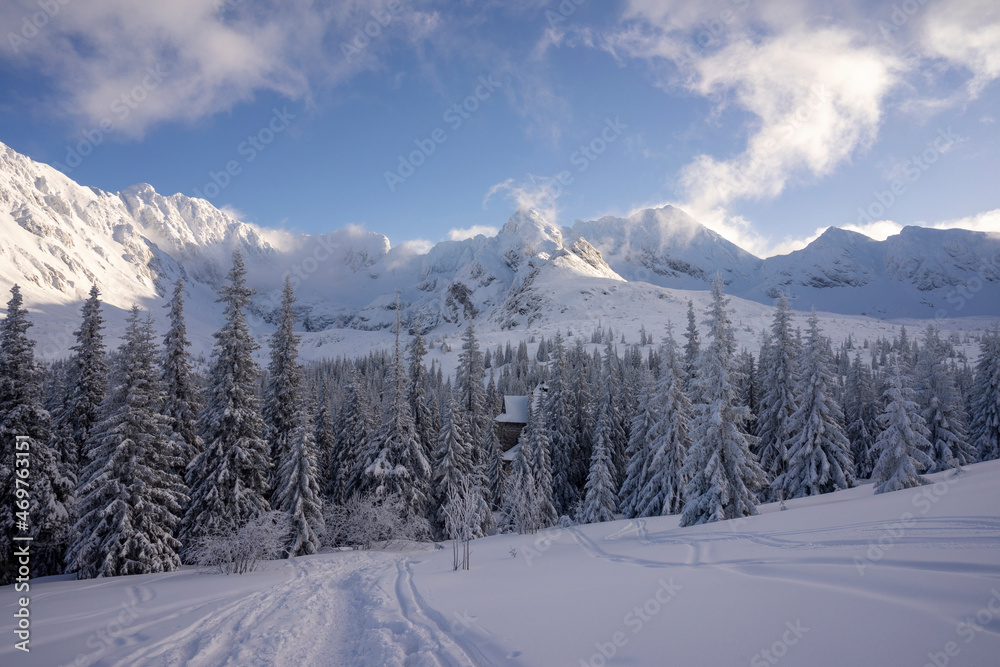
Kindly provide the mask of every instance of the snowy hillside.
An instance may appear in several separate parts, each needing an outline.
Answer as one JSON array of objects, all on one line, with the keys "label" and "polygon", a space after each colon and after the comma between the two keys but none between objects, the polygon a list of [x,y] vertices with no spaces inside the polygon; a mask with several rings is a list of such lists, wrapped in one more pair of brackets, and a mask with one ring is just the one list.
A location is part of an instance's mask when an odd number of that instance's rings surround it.
[{"label": "snowy hillside", "polygon": [[[56,577],[31,581],[31,658],[5,642],[0,648],[2,664],[201,665],[603,665],[608,664],[787,665],[993,665],[1000,654],[1000,523],[1000,461],[976,464],[957,477],[950,472],[929,476],[926,486],[875,496],[870,485],[787,503],[788,512],[766,504],[757,517],[679,529],[677,516],[549,529],[534,535],[502,535],[473,541],[471,571],[451,571],[451,551],[413,547],[397,552],[335,552],[269,563],[264,571],[238,577],[204,573],[188,567],[178,572],[85,581]],[[17,607],[13,590],[5,587],[0,610],[8,619]]]},{"label": "snowy hillside", "polygon": [[[206,201],[177,194],[165,197],[144,183],[114,194],[79,185],[49,166],[34,162],[0,143],[0,292],[19,282],[35,318],[42,357],[60,357],[72,342],[79,306],[93,282],[102,290],[112,339],[120,333],[126,312],[134,302],[159,316],[170,284],[183,275],[189,284],[191,309],[200,316],[191,326],[196,351],[207,351],[222,315],[214,302],[235,248],[246,256],[249,285],[258,291],[251,304],[251,323],[258,335],[269,334],[278,308],[282,276],[292,277],[300,323],[307,332],[303,354],[309,358],[362,352],[387,341],[399,307],[408,329],[419,325],[434,340],[453,335],[473,316],[485,334],[498,333],[502,341],[528,338],[532,333],[602,323],[635,339],[640,324],[659,332],[667,321],[683,322],[686,299],[699,297],[715,274],[722,275],[752,347],[778,290],[786,290],[795,309],[825,311],[824,327],[836,337],[841,329],[832,320],[866,315],[885,318],[1000,316],[1000,236],[957,230],[906,229],[882,243],[855,233],[832,228],[802,251],[763,260],[744,251],[674,207],[640,211],[628,218],[605,217],[560,228],[534,211],[515,212],[495,237],[440,242],[423,254],[407,243],[393,248],[385,236],[355,226],[313,236],[262,229],[233,218]],[[875,322],[862,328],[892,330]]]}]

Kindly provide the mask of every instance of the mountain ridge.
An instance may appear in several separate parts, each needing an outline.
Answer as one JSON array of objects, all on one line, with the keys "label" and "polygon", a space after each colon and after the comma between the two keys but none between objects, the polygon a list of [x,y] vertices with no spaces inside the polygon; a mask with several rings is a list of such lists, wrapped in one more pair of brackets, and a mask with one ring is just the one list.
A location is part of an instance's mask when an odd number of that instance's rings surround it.
[{"label": "mountain ridge", "polygon": [[84,299],[93,282],[102,290],[106,303],[118,309],[161,302],[173,281],[184,276],[198,308],[207,308],[228,271],[232,251],[239,249],[247,259],[249,285],[257,290],[250,312],[264,330],[278,311],[282,276],[289,275],[295,285],[300,316],[306,331],[342,330],[385,331],[396,323],[398,303],[408,327],[444,331],[477,317],[505,330],[579,316],[596,317],[614,311],[613,299],[676,299],[669,290],[705,291],[716,274],[722,277],[733,296],[768,306],[783,291],[797,308],[886,318],[976,315],[1000,316],[1000,234],[910,227],[883,241],[831,227],[800,251],[764,259],[752,255],[673,206],[641,210],[625,218],[609,216],[560,227],[533,210],[516,210],[494,236],[440,242],[421,254],[408,244],[392,247],[385,236],[353,225],[319,235],[297,235],[240,221],[206,201],[181,194],[161,195],[150,184],[136,184],[114,194],[77,184],[66,175],[0,144],[0,290],[20,282],[28,302],[63,318]]}]

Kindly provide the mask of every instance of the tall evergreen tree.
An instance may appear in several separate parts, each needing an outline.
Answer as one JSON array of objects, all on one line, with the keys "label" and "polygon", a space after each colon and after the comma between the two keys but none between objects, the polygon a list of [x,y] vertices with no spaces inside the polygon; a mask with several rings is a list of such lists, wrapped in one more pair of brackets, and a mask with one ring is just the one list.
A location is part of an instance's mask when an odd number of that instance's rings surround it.
[{"label": "tall evergreen tree", "polygon": [[893,367],[884,395],[886,407],[879,418],[882,430],[878,436],[875,445],[878,456],[871,478],[875,486],[874,490],[876,494],[922,485],[923,480],[918,473],[932,466],[934,462],[929,455],[931,444],[927,439],[928,433],[919,411],[919,407],[912,399],[913,390],[904,384],[904,373],[900,367],[902,362],[897,362]]},{"label": "tall evergreen tree", "polygon": [[161,412],[164,394],[157,367],[158,351],[151,319],[141,319],[139,309],[133,306],[118,359],[118,383],[114,388],[105,419],[96,426],[90,441],[89,465],[83,471],[84,482],[80,489],[79,518],[74,530],[70,569],[76,571],[78,578],[140,574],[177,570],[181,562],[178,554],[181,544],[174,536],[186,496],[183,481],[175,472],[178,466],[168,417]]},{"label": "tall evergreen tree", "polygon": [[554,357],[550,365],[550,377],[544,410],[544,418],[548,429],[547,436],[551,446],[553,485],[553,501],[558,514],[571,514],[580,499],[579,490],[575,484],[572,476],[576,459],[580,453],[572,420],[573,410],[569,363],[560,333],[556,332]]},{"label": "tall evergreen tree", "polygon": [[529,405],[528,420],[520,438],[535,484],[535,513],[539,528],[549,527],[557,523],[558,517],[553,498],[553,468],[547,429],[540,411],[533,401]]},{"label": "tall evergreen tree", "polygon": [[[13,285],[4,320],[0,324],[0,497],[4,510],[0,515],[0,553],[11,555],[15,536],[31,537],[31,574],[36,577],[61,573],[68,535],[70,517],[68,505],[72,500],[74,480],[58,452],[51,448],[51,419],[41,402],[41,371],[34,358],[34,342],[26,335],[31,323],[18,285]],[[16,568],[12,557],[0,566],[0,585],[13,582]],[[19,497],[18,489],[30,488],[29,499]],[[24,469],[30,473],[26,481],[18,471]],[[19,440],[17,436],[27,436],[29,440]]]},{"label": "tall evergreen tree", "polygon": [[971,412],[972,422],[972,441],[979,451],[979,458],[984,461],[1000,458],[1000,329],[994,329],[982,338],[980,354],[977,362],[973,387]]},{"label": "tall evergreen tree", "polygon": [[221,288],[218,301],[225,304],[225,324],[215,335],[207,403],[201,414],[200,420],[205,449],[197,455],[188,468],[187,480],[190,491],[190,502],[182,526],[182,538],[187,546],[203,537],[234,526],[241,527],[252,518],[271,509],[267,500],[270,464],[258,388],[260,371],[252,356],[258,345],[251,334],[244,315],[253,291],[246,286],[246,267],[239,251],[233,254],[233,265],[228,277],[229,283]]},{"label": "tall evergreen tree", "polygon": [[610,434],[611,428],[611,416],[605,403],[599,416],[590,461],[590,465],[586,483],[584,501],[580,520],[585,523],[593,523],[613,520],[613,515],[617,505],[615,475],[615,471],[611,454],[612,446]]},{"label": "tall evergreen tree", "polygon": [[279,322],[277,330],[271,339],[271,360],[264,412],[268,436],[271,440],[272,459],[277,464],[270,504],[274,509],[285,512],[291,519],[291,529],[286,553],[289,557],[318,553],[323,528],[322,505],[319,488],[319,470],[316,458],[314,432],[306,411],[307,403],[303,394],[303,372],[298,360],[299,335],[294,332],[294,297],[290,277],[286,276]]},{"label": "tall evergreen tree", "polygon": [[669,329],[662,358],[660,378],[655,387],[653,400],[657,403],[657,419],[647,437],[650,442],[649,450],[651,454],[649,458],[646,484],[642,487],[634,510],[636,515],[642,517],[680,513],[683,505],[683,489],[689,478],[681,472],[691,444],[689,426],[691,415],[691,405],[683,390],[684,372],[677,346]]},{"label": "tall evergreen tree", "polygon": [[431,467],[423,447],[417,438],[408,397],[406,370],[403,364],[397,323],[395,351],[389,366],[389,376],[386,381],[386,396],[383,402],[381,423],[378,434],[361,454],[362,473],[360,483],[361,491],[382,498],[392,495],[398,495],[406,506],[408,518],[416,518],[425,516]]},{"label": "tall evergreen tree", "polygon": [[443,416],[443,424],[435,452],[432,486],[436,495],[437,508],[435,519],[438,525],[443,527],[448,513],[448,504],[463,487],[467,489],[471,483],[474,475],[474,466],[472,446],[461,411],[453,394],[448,400]]},{"label": "tall evergreen tree", "polygon": [[427,457],[431,457],[438,436],[428,402],[429,398],[426,391],[427,379],[427,372],[423,364],[423,360],[427,353],[427,348],[420,331],[421,325],[417,321],[414,336],[409,345],[409,399],[413,416],[414,426],[418,439],[424,448]]},{"label": "tall evergreen tree", "polygon": [[630,433],[626,454],[628,461],[625,477],[619,492],[620,507],[626,518],[634,518],[638,516],[643,491],[649,483],[650,470],[653,454],[651,434],[660,420],[659,403],[656,398],[652,377],[648,370],[644,370],[640,381],[639,402],[631,421]]},{"label": "tall evergreen tree", "polygon": [[[286,275],[277,329],[270,339],[270,364],[268,370],[268,381],[264,391],[263,415],[266,426],[266,436],[270,443],[270,459],[277,464],[290,451],[292,432],[300,426],[302,421],[300,413],[303,401],[302,390],[303,371],[298,361],[298,347],[300,336],[293,331],[295,318],[293,306],[296,300],[293,293],[290,277]],[[277,478],[275,480],[272,493],[277,493]]]},{"label": "tall evergreen tree", "polygon": [[695,311],[693,301],[689,299],[687,303],[687,320],[688,324],[684,336],[686,340],[684,351],[685,391],[690,391],[697,373],[697,369],[700,356],[700,340]]},{"label": "tall evergreen tree", "polygon": [[169,418],[175,441],[180,451],[179,463],[181,467],[176,471],[183,481],[186,472],[186,467],[203,448],[204,444],[198,432],[197,417],[201,407],[198,398],[198,384],[188,349],[192,343],[188,340],[184,315],[184,282],[180,277],[175,284],[173,295],[169,303],[169,329],[164,338],[164,350],[162,379],[165,391],[163,413]]},{"label": "tall evergreen tree", "polygon": [[88,461],[82,459],[93,428],[101,418],[102,405],[108,390],[109,370],[103,338],[104,320],[101,311],[100,291],[93,285],[88,299],[82,307],[82,321],[80,329],[75,332],[76,345],[71,348],[73,352],[70,376],[70,393],[65,410],[60,417],[72,435],[72,440],[67,444],[66,461],[73,467],[86,465]]},{"label": "tall evergreen tree", "polygon": [[874,386],[874,381],[869,367],[861,361],[860,354],[856,354],[847,377],[845,390],[846,400],[844,407],[846,430],[846,434],[851,444],[852,458],[855,464],[855,476],[859,479],[869,479],[877,457],[874,449],[876,436],[879,431],[878,416],[881,412]]},{"label": "tall evergreen tree", "polygon": [[487,429],[484,450],[486,462],[486,475],[488,487],[484,490],[488,491],[488,500],[492,508],[499,509],[502,502],[504,485],[507,474],[495,426],[495,422],[491,420],[487,425]]},{"label": "tall evergreen tree", "polygon": [[754,438],[745,431],[745,424],[750,419],[749,409],[737,402],[734,372],[735,341],[721,277],[717,277],[713,283],[712,300],[707,321],[710,341],[701,356],[695,388],[699,401],[692,431],[692,448],[681,472],[690,479],[684,490],[685,501],[681,523],[685,526],[757,514],[754,491],[766,483],[766,476],[749,450]]},{"label": "tall evergreen tree", "polygon": [[778,489],[782,498],[794,498],[821,494],[848,488],[854,485],[854,463],[851,457],[850,443],[842,431],[843,413],[833,394],[835,383],[832,355],[827,341],[820,332],[817,314],[813,311],[809,319],[809,334],[798,365],[802,374],[795,390],[800,404],[789,420],[791,425],[788,430],[795,435],[788,445],[786,471],[772,481],[772,487]]},{"label": "tall evergreen tree", "polygon": [[921,409],[921,414],[928,429],[928,439],[931,444],[930,455],[934,463],[926,472],[932,473],[975,462],[978,456],[968,440],[964,407],[956,385],[954,373],[945,356],[945,348],[935,325],[928,325],[924,337],[924,342],[918,353],[915,369],[915,382],[917,393],[917,402]]},{"label": "tall evergreen tree", "polygon": [[[762,349],[760,366],[761,388],[757,426],[759,462],[771,482],[781,476],[787,471],[788,449],[798,435],[794,429],[796,423],[791,417],[799,408],[796,396],[799,378],[796,360],[799,354],[791,327],[791,315],[785,295],[781,294],[777,303],[768,344]],[[764,500],[776,499],[771,489],[781,489],[780,485],[766,488],[763,493]]]},{"label": "tall evergreen tree", "polygon": [[483,443],[487,421],[485,396],[483,356],[475,332],[474,323],[470,321],[463,335],[462,351],[459,356],[455,388],[460,414],[466,422],[466,427],[470,441],[479,447]]}]

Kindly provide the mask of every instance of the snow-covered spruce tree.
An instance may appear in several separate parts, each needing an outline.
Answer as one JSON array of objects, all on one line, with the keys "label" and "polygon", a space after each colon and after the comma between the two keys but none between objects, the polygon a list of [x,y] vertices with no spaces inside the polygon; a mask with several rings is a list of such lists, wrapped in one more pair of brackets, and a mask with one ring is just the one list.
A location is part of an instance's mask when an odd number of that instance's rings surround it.
[{"label": "snow-covered spruce tree", "polygon": [[[270,339],[270,364],[268,368],[267,384],[264,390],[263,414],[266,427],[266,436],[270,444],[270,458],[276,465],[290,448],[291,433],[301,422],[300,416],[303,372],[298,360],[299,335],[294,332],[295,317],[293,307],[295,300],[289,276],[286,274],[277,329]],[[277,490],[272,484],[273,493]]]},{"label": "snow-covered spruce tree", "polygon": [[552,463],[547,429],[540,410],[532,402],[529,406],[527,422],[519,441],[525,449],[525,455],[535,483],[536,493],[538,528],[545,528],[553,525],[559,520],[553,500],[553,482]]},{"label": "snow-covered spruce tree", "polygon": [[716,276],[712,289],[712,304],[709,309],[707,322],[710,341],[701,355],[695,387],[698,402],[692,430],[692,446],[681,472],[690,479],[685,487],[681,526],[687,526],[757,514],[754,492],[766,482],[766,476],[749,450],[754,438],[745,431],[745,424],[750,417],[748,408],[738,404],[734,373],[735,341],[721,277]]},{"label": "snow-covered spruce tree", "polygon": [[342,504],[359,491],[365,464],[362,455],[372,447],[376,434],[377,426],[365,385],[356,368],[352,368],[348,371],[346,393],[341,410],[341,417],[330,462],[329,481],[327,493],[334,504]]},{"label": "snow-covered spruce tree", "polygon": [[101,311],[100,292],[96,286],[92,286],[89,297],[81,309],[82,321],[80,329],[75,332],[76,344],[71,349],[74,353],[71,359],[70,382],[70,394],[64,411],[59,417],[72,435],[72,440],[67,445],[66,460],[73,468],[86,466],[85,453],[93,426],[101,419],[101,410],[108,388],[109,370],[103,338],[104,321]]},{"label": "snow-covered spruce tree", "polygon": [[[35,577],[61,573],[68,535],[69,512],[67,505],[72,499],[75,484],[74,479],[59,458],[59,453],[51,448],[51,422],[49,413],[41,406],[41,372],[34,358],[34,342],[26,335],[31,323],[18,285],[13,285],[4,320],[0,324],[0,500],[4,509],[0,517],[0,553],[11,555],[13,544],[12,538],[18,535],[32,537],[31,575]],[[12,557],[0,566],[0,586],[13,582],[16,568]],[[19,496],[18,489],[30,489],[27,499]],[[28,470],[28,478],[23,478],[17,471]],[[29,440],[17,440],[18,436],[28,436]]]},{"label": "snow-covered spruce tree", "polygon": [[606,405],[604,405],[599,416],[593,444],[589,471],[586,483],[584,501],[580,520],[585,523],[595,523],[613,520],[617,503],[614,465],[611,456],[612,443],[610,441],[610,416]]},{"label": "snow-covered spruce tree", "polygon": [[640,489],[634,515],[641,517],[675,514],[681,511],[683,504],[683,490],[688,480],[682,469],[691,444],[689,425],[691,417],[691,405],[683,389],[684,373],[678,347],[669,328],[662,356],[660,378],[655,386],[653,399],[657,405],[657,420],[648,434],[650,455],[645,486]]},{"label": "snow-covered spruce tree", "polygon": [[408,397],[406,370],[403,364],[397,323],[395,351],[389,366],[389,373],[386,384],[379,430],[360,454],[360,464],[362,468],[359,481],[359,492],[381,499],[393,495],[399,495],[404,504],[407,520],[424,517],[428,498],[431,467],[423,448],[416,435]]},{"label": "snow-covered spruce tree", "polygon": [[626,409],[623,387],[624,382],[620,360],[615,350],[613,342],[609,338],[605,345],[602,361],[603,376],[601,381],[602,387],[601,404],[606,406],[609,414],[609,438],[611,455],[615,470],[615,488],[619,490],[625,477],[628,461],[626,453],[628,442],[623,413]]},{"label": "snow-covered spruce tree", "polygon": [[686,342],[684,346],[684,367],[685,377],[684,388],[690,395],[697,373],[697,369],[700,356],[700,340],[695,311],[693,301],[689,299],[687,305],[687,319],[688,323],[686,331],[684,335]]},{"label": "snow-covered spruce tree", "polygon": [[420,331],[421,327],[419,320],[415,326],[414,336],[409,345],[409,400],[413,414],[414,428],[427,456],[431,457],[436,445],[437,434],[428,402],[427,388],[427,372],[423,365],[423,359],[427,353],[427,349]]},{"label": "snow-covered spruce tree", "polygon": [[532,470],[524,431],[522,431],[521,439],[514,452],[510,473],[505,481],[500,526],[502,531],[524,534],[534,533],[540,528],[541,520],[539,516],[538,489]]},{"label": "snow-covered spruce tree", "polygon": [[[799,354],[791,326],[791,316],[785,295],[781,294],[777,303],[768,344],[762,347],[760,366],[760,382],[759,413],[757,417],[758,453],[760,464],[771,483],[787,471],[787,457],[789,446],[798,436],[792,416],[799,408],[796,396],[799,385],[799,376],[797,365]],[[769,486],[762,491],[763,500],[775,500],[774,490],[781,487]]]},{"label": "snow-covered spruce tree", "polygon": [[928,439],[931,444],[930,455],[934,462],[927,472],[932,473],[975,462],[979,456],[969,442],[963,403],[957,388],[953,371],[946,358],[944,345],[940,338],[938,330],[933,324],[926,327],[923,345],[919,350],[914,375],[917,401],[928,432]]},{"label": "snow-covered spruce tree", "polygon": [[827,339],[822,335],[814,309],[810,316],[808,336],[798,364],[800,375],[795,391],[800,405],[789,418],[790,426],[787,430],[793,435],[787,449],[785,471],[773,480],[772,485],[782,499],[816,495],[849,488],[855,484],[854,467],[849,442],[842,430],[843,413],[833,393],[836,384],[832,356]]},{"label": "snow-covered spruce tree", "polygon": [[655,399],[654,381],[648,369],[643,369],[638,395],[639,401],[636,412],[631,419],[630,435],[626,452],[628,460],[625,477],[619,492],[620,509],[626,518],[636,518],[642,492],[649,480],[649,467],[653,457],[652,442],[649,436],[659,421],[658,403]]},{"label": "snow-covered spruce tree", "polygon": [[79,503],[79,518],[75,527],[69,567],[80,579],[171,571],[180,566],[179,550],[182,544],[173,536],[186,498],[184,483],[176,473],[177,464],[168,417],[160,412],[165,398],[158,368],[159,353],[151,318],[141,318],[140,310],[133,306],[117,360],[119,381],[112,389],[109,411],[91,434],[89,465],[83,471]]},{"label": "snow-covered spruce tree", "polygon": [[856,354],[847,377],[845,390],[846,400],[844,407],[846,430],[845,434],[851,443],[852,458],[855,464],[855,474],[857,479],[869,479],[877,457],[874,449],[875,438],[880,429],[878,425],[878,416],[881,411],[874,387],[874,382],[870,367],[861,361],[860,354]]},{"label": "snow-covered spruce tree", "polygon": [[904,375],[899,361],[893,365],[884,396],[886,406],[879,419],[882,429],[876,440],[875,447],[878,457],[871,478],[875,486],[873,491],[877,494],[921,485],[923,480],[918,473],[933,465],[933,459],[928,455],[932,444],[927,440],[928,432],[920,414],[919,407],[912,399],[913,390],[904,384]]},{"label": "snow-covered spruce tree", "polygon": [[162,380],[165,391],[163,413],[169,418],[175,441],[180,453],[179,462],[181,466],[176,472],[183,480],[187,465],[203,448],[203,441],[198,433],[197,416],[201,408],[198,398],[198,384],[188,349],[191,344],[187,337],[183,308],[185,283],[180,277],[175,284],[171,300],[167,305],[169,309],[169,329],[164,338],[164,347]]},{"label": "snow-covered spruce tree", "polygon": [[272,496],[272,507],[287,514],[290,522],[288,540],[285,552],[289,557],[313,554],[319,551],[324,530],[323,507],[318,478],[319,469],[315,454],[315,445],[313,429],[304,411],[299,411],[297,418],[299,422],[290,435],[287,449],[278,463],[276,492]]},{"label": "snow-covered spruce tree", "polygon": [[241,527],[254,517],[271,509],[267,500],[270,463],[260,400],[257,392],[260,371],[252,356],[258,345],[251,334],[244,313],[253,291],[246,286],[246,268],[241,254],[237,250],[233,256],[233,266],[228,277],[229,283],[221,288],[219,301],[225,304],[225,324],[214,336],[216,341],[213,349],[207,404],[199,417],[205,447],[188,466],[187,480],[190,491],[190,502],[182,526],[181,537],[186,546],[192,546],[202,537]]},{"label": "snow-covered spruce tree", "polygon": [[972,396],[972,403],[970,412],[972,428],[972,442],[978,449],[980,460],[984,461],[1000,458],[1000,329],[995,329],[982,337],[980,354],[976,365]]},{"label": "snow-covered spruce tree", "polygon": [[463,342],[462,351],[459,356],[455,386],[459,412],[466,423],[469,441],[479,448],[483,442],[488,418],[486,412],[483,357],[475,332],[474,324],[471,319],[462,337]]},{"label": "snow-covered spruce tree", "polygon": [[570,479],[582,497],[589,474],[589,463],[591,456],[597,415],[588,377],[588,356],[585,349],[582,337],[577,337],[574,350],[570,357],[572,361],[571,385],[572,422],[577,454],[571,460],[572,467]]},{"label": "snow-covered spruce tree", "polygon": [[333,468],[333,458],[336,446],[336,439],[333,419],[326,396],[326,392],[322,389],[316,399],[316,409],[313,416],[313,432],[318,470],[317,478],[320,489],[327,494],[335,482],[331,476]]},{"label": "snow-covered spruce tree", "polygon": [[573,484],[572,475],[576,459],[581,455],[572,420],[573,410],[569,363],[561,334],[557,331],[553,359],[550,363],[550,376],[543,415],[538,416],[544,419],[548,429],[547,435],[551,449],[553,484],[553,501],[557,512],[562,515],[571,514],[580,499],[579,489]]},{"label": "snow-covered spruce tree", "polygon": [[319,473],[316,459],[314,434],[308,417],[302,384],[303,371],[298,361],[298,345],[300,337],[294,332],[295,316],[293,306],[295,299],[291,285],[290,278],[286,276],[279,322],[277,330],[271,339],[271,363],[269,369],[269,383],[266,389],[264,414],[276,469],[270,503],[273,508],[289,515],[291,526],[287,551],[288,556],[308,555],[318,552],[323,531],[323,514],[318,481]]},{"label": "snow-covered spruce tree", "polygon": [[485,438],[484,453],[486,460],[485,464],[486,476],[488,484],[487,490],[487,498],[492,508],[499,509],[501,505],[503,496],[503,490],[507,472],[505,468],[494,421],[490,420],[488,424]]},{"label": "snow-covered spruce tree", "polygon": [[468,488],[474,474],[474,467],[472,447],[462,414],[454,395],[449,395],[443,417],[442,429],[435,448],[432,484],[437,508],[434,518],[438,528],[444,528],[450,499],[456,497],[457,489],[464,487]]}]

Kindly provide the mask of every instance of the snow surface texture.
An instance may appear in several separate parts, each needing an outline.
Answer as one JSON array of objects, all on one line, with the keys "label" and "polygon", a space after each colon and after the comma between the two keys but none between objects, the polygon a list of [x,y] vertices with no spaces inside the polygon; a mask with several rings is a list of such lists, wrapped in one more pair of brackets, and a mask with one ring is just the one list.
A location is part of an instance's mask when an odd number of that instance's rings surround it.
[{"label": "snow surface texture", "polygon": [[[199,314],[189,325],[196,352],[206,352],[223,316],[214,302],[236,248],[247,258],[248,285],[258,291],[250,305],[249,322],[258,336],[272,333],[280,306],[282,277],[289,273],[298,301],[295,309],[304,330],[302,354],[305,358],[365,355],[373,346],[389,347],[398,302],[409,329],[419,322],[433,344],[460,331],[473,315],[485,343],[505,342],[569,327],[587,332],[599,322],[625,333],[635,343],[637,322],[658,333],[667,320],[682,322],[688,297],[703,311],[705,291],[716,274],[722,275],[736,311],[735,321],[752,329],[739,343],[753,347],[779,289],[787,292],[793,309],[821,311],[822,327],[830,336],[880,328],[856,316],[887,318],[944,318],[945,335],[971,316],[1000,316],[1000,235],[909,227],[882,243],[838,228],[829,230],[802,251],[762,260],[735,246],[676,208],[647,209],[626,218],[605,217],[560,228],[534,211],[515,212],[496,236],[441,242],[422,255],[406,244],[391,248],[387,237],[355,226],[313,236],[263,229],[233,218],[206,201],[177,194],[165,197],[144,183],[114,194],[79,185],[49,166],[35,162],[0,143],[0,294],[20,282],[39,337],[38,355],[48,359],[64,356],[78,324],[79,306],[95,282],[107,303],[108,339],[116,341],[132,303],[151,310],[163,329],[162,306],[176,277],[187,277],[190,312]],[[849,325],[837,328],[831,319],[849,319]]]},{"label": "snow surface texture", "polygon": [[[785,501],[789,511],[765,504],[759,516],[681,529],[676,516],[548,529],[533,535],[500,535],[472,542],[472,571],[452,571],[450,550],[419,546],[400,552],[333,552],[269,563],[262,571],[239,577],[202,573],[189,567],[173,573],[78,581],[56,576],[31,582],[31,654],[22,654],[8,640],[0,648],[3,665],[393,665],[601,665],[605,664],[760,665],[897,665],[951,664],[996,665],[1000,649],[1000,460],[972,465],[956,477],[951,471],[927,476],[928,485],[874,497],[870,484],[825,495]],[[4,587],[0,615],[11,620],[16,602],[12,587]]]}]

